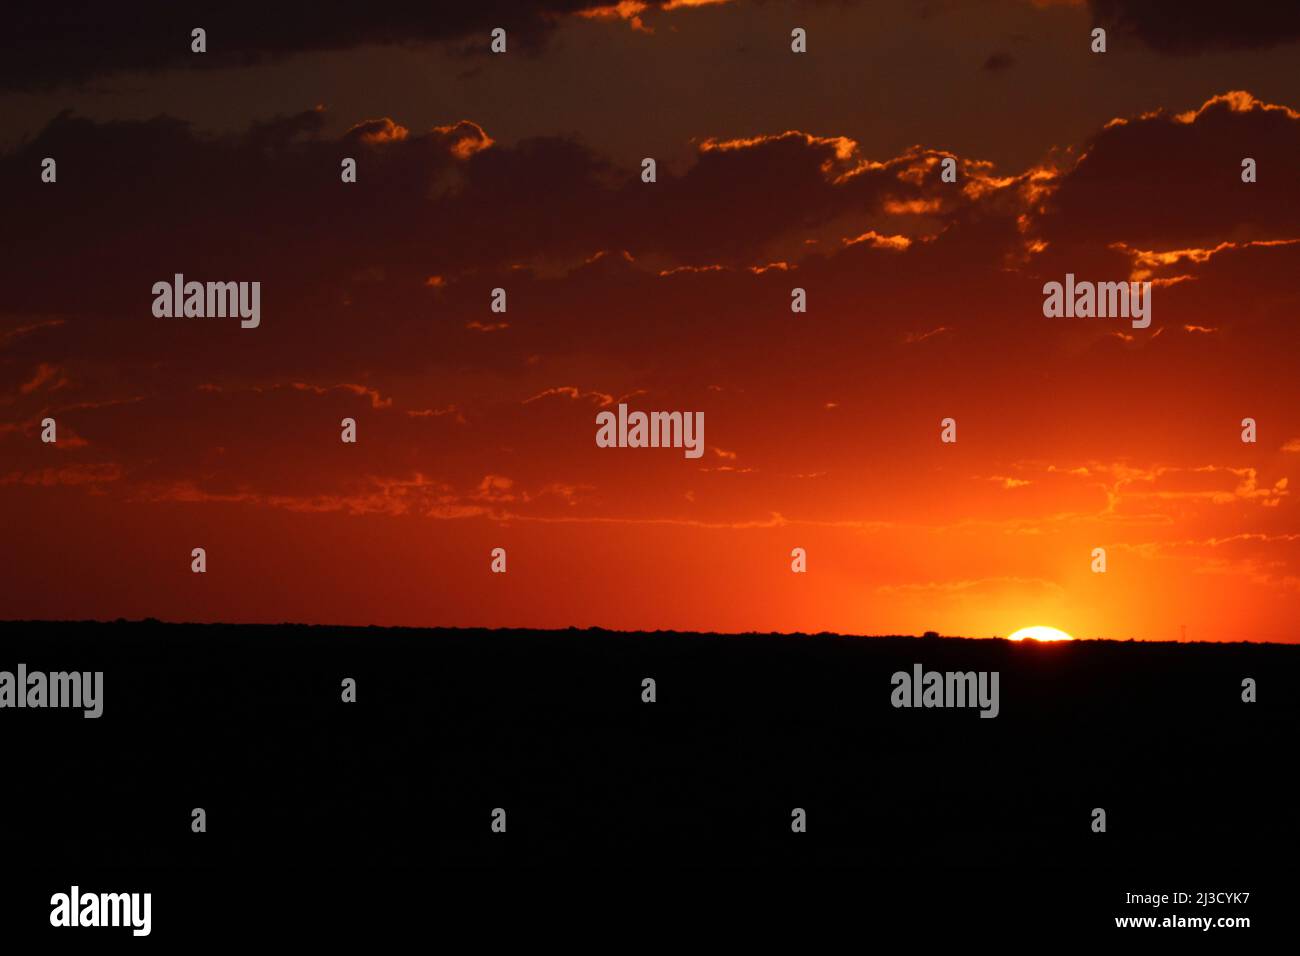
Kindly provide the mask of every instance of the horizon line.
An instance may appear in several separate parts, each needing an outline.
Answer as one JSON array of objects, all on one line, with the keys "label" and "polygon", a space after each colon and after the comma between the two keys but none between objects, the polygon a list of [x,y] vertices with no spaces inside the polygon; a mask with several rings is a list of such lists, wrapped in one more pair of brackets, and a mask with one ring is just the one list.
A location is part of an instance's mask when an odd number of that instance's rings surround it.
[{"label": "horizon line", "polygon": [[174,621],[150,617],[135,619],[121,617],[113,619],[0,619],[0,627],[25,624],[52,625],[110,625],[133,624],[149,626],[251,628],[314,628],[348,630],[427,631],[535,632],[541,634],[566,634],[572,632],[601,632],[618,635],[674,634],[705,637],[827,637],[831,638],[990,641],[1003,641],[1010,644],[1065,645],[1082,642],[1093,643],[1112,643],[1286,646],[1294,646],[1294,642],[1264,641],[1233,641],[1079,637],[1058,641],[1041,641],[1031,638],[1013,642],[1004,636],[975,637],[964,635],[947,635],[929,631],[919,634],[870,634],[829,631],[707,631],[664,628],[619,629],[597,625],[560,627],[431,625],[327,624],[286,621],[272,622]]}]

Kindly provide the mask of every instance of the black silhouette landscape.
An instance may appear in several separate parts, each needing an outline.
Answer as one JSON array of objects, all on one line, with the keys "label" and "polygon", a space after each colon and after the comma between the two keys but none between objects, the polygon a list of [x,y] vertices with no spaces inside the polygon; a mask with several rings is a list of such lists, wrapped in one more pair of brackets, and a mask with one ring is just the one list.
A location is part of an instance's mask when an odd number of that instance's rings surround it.
[{"label": "black silhouette landscape", "polygon": [[[911,872],[930,886],[955,882],[982,900],[999,881],[978,873],[999,870],[1042,905],[1104,921],[1128,888],[1194,888],[1255,888],[1293,863],[1297,840],[1292,751],[1279,732],[1297,726],[1300,655],[1294,646],[1083,641],[1055,644],[940,638],[305,627],[13,622],[4,626],[4,668],[103,670],[103,717],[90,721],[73,711],[6,710],[6,762],[23,784],[4,786],[5,820],[26,822],[2,835],[5,858],[37,860],[59,880],[111,868],[185,875],[177,887],[236,873],[254,883],[285,867],[357,881],[368,866],[447,874],[496,874],[625,870],[641,875],[724,871],[744,886],[754,872],[852,871],[855,887]],[[890,675],[919,663],[928,669],[1000,672],[1000,714],[983,720],[975,709],[897,709],[890,705]],[[1043,887],[1083,884],[1093,896],[1053,899]],[[209,832],[192,834],[190,812],[205,808]],[[791,811],[806,809],[807,833],[791,833]],[[1258,702],[1240,699],[1245,676],[1258,681]],[[1094,807],[1106,808],[1107,833],[1090,830]],[[491,832],[490,813],[507,810],[507,833]],[[640,699],[645,676],[656,680],[657,702]],[[341,701],[341,682],[357,681],[357,702]]]}]

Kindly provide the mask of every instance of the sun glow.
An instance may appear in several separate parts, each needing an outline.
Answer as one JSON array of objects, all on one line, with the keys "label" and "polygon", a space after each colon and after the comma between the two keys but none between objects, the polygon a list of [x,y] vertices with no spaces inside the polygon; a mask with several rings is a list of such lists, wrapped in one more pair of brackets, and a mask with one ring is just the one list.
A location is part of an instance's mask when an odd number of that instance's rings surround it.
[{"label": "sun glow", "polygon": [[1058,629],[1046,626],[1029,626],[1018,630],[1008,636],[1008,640],[1019,641],[1028,639],[1039,641],[1065,641],[1074,640],[1072,636]]}]

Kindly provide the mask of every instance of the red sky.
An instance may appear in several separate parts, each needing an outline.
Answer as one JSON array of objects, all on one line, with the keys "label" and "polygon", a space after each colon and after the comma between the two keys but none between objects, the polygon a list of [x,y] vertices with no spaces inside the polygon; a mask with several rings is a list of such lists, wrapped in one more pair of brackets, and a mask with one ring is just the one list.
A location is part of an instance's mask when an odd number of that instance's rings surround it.
[{"label": "red sky", "polygon": [[[5,527],[0,618],[128,618],[376,624],[998,634],[1036,623],[1096,637],[1295,641],[1300,599],[1300,331],[1300,81],[1294,69],[1298,26],[1285,11],[1226,28],[1215,5],[1194,3],[1163,19],[1142,4],[1009,2],[653,4],[579,17],[583,3],[497,4],[435,21],[417,5],[378,24],[362,9],[276,26],[233,3],[209,29],[209,60],[188,53],[188,27],[160,13],[129,34],[70,7],[60,22],[18,23],[22,55],[0,71],[0,201],[9,238],[0,268],[0,507]],[[704,411],[706,451],[597,448],[595,414],[623,401],[640,410]],[[1092,281],[1154,281],[1150,328],[1120,319],[1044,318],[1042,286],[1071,274]],[[180,272],[189,279],[262,282],[262,320],[154,318],[151,286]],[[485,52],[493,25],[511,31],[507,55]],[[1107,25],[1108,53],[1089,53],[1089,31]],[[508,573],[489,573],[491,548],[507,548]],[[808,30],[808,54],[789,52],[792,27]],[[208,573],[190,573],[191,548],[207,549]],[[791,548],[807,549],[808,573],[790,573]],[[339,182],[343,156],[357,158],[358,182]],[[942,418],[957,419],[958,442],[939,443]],[[341,418],[358,421],[356,445],[339,441]],[[39,181],[45,156],[58,159],[58,183]],[[658,159],[658,182],[640,181],[643,156]],[[793,287],[807,289],[808,313],[789,311]],[[939,181],[944,157],[958,160],[958,183]],[[488,310],[494,287],[507,289],[508,312]],[[58,443],[40,442],[44,417],[57,419]],[[1090,572],[1094,547],[1107,549],[1107,573]],[[1258,182],[1241,182],[1242,158],[1257,160]],[[1258,442],[1240,441],[1244,417],[1258,422]]]}]

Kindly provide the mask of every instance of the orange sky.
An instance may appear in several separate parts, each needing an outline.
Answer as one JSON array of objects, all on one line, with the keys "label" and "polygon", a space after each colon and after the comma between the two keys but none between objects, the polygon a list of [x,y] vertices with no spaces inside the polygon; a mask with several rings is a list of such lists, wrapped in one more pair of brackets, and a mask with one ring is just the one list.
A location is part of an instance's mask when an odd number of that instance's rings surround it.
[{"label": "orange sky", "polygon": [[[1000,634],[1038,623],[1093,637],[1295,641],[1300,599],[1300,376],[1300,189],[1295,36],[1197,35],[1194,15],[1167,36],[1137,15],[1114,23],[1107,55],[1086,50],[1093,19],[1123,5],[1003,3],[913,9],[783,3],[640,10],[640,18],[551,16],[533,19],[506,57],[482,54],[478,22],[411,29],[411,47],[319,37],[200,69],[121,44],[119,62],[42,61],[39,83],[1,72],[0,197],[12,241],[0,269],[0,511],[6,528],[0,618],[114,618],[375,624]],[[623,401],[635,409],[704,411],[706,451],[597,448],[595,415]],[[154,318],[151,285],[178,272],[197,280],[262,282],[262,321]],[[1092,281],[1152,280],[1152,321],[1043,317],[1043,285],[1069,274]],[[419,57],[428,97],[391,83]],[[862,61],[899,63],[846,93]],[[809,28],[809,54],[788,53],[789,25]],[[641,155],[660,157],[658,183],[640,182]],[[342,156],[358,159],[358,183],[339,183]],[[489,573],[491,548],[507,548],[508,573]],[[58,158],[58,183],[39,182],[44,156]],[[208,573],[190,573],[190,549],[207,549]],[[791,548],[807,549],[808,573],[790,573]],[[339,442],[341,418],[358,421],[357,444]],[[958,442],[939,443],[942,418],[957,419]],[[939,162],[957,159],[959,182],[940,182]],[[808,313],[789,311],[793,287],[807,289]],[[58,444],[40,442],[44,417],[57,419]],[[506,314],[488,309],[494,287],[508,290]],[[1244,156],[1258,161],[1258,182],[1240,181]],[[1242,418],[1258,421],[1258,442],[1241,442]],[[1090,572],[1094,547],[1107,549],[1107,573]]]}]

